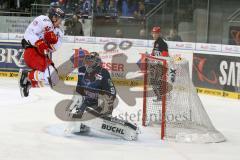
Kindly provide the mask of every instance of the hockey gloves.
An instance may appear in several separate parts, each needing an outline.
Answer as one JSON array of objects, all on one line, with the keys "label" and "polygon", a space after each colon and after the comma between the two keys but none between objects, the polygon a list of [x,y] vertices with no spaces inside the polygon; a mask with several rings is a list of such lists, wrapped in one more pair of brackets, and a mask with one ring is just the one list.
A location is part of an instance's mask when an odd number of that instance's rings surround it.
[{"label": "hockey gloves", "polygon": [[41,39],[36,42],[35,45],[38,50],[39,53],[44,54],[44,51],[48,51],[47,52],[51,50],[55,51],[53,50],[55,50],[53,46],[54,43],[55,45],[58,41],[58,38],[53,31],[48,31],[50,32],[45,32],[44,37],[44,39]]},{"label": "hockey gloves", "polygon": [[46,44],[46,43],[43,39],[39,39],[41,40],[36,41],[35,45],[39,53],[43,55],[45,54],[45,51],[49,51],[49,49],[50,49],[48,44]]},{"label": "hockey gloves", "polygon": [[44,36],[44,40],[49,44],[56,44],[58,42],[58,38],[53,31],[48,31],[50,32],[45,32]]}]

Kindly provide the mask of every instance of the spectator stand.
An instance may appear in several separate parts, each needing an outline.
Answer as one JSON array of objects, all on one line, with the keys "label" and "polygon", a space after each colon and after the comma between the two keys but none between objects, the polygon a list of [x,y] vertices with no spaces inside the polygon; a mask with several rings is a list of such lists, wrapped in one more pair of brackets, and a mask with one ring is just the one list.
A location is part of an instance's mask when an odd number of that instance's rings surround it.
[{"label": "spectator stand", "polygon": [[30,15],[30,8],[31,8],[30,4],[28,0],[24,1],[16,0],[15,2],[11,1],[8,1],[0,0],[0,16],[20,16],[29,17]]}]

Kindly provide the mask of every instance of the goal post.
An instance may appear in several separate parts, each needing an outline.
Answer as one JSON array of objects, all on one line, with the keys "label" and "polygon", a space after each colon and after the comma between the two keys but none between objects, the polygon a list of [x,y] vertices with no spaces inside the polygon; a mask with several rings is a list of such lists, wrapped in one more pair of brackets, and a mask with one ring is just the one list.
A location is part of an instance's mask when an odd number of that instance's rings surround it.
[{"label": "goal post", "polygon": [[[150,117],[146,114],[149,112],[149,108],[147,108],[148,101],[147,97],[149,96],[149,92],[147,92],[147,91],[149,87],[150,82],[148,81],[149,79],[149,75],[147,71],[150,71],[151,69],[149,65],[148,58],[151,58],[153,63],[154,59],[156,63],[157,60],[157,62],[162,64],[162,66],[166,66],[167,64],[165,59],[159,59],[155,57],[150,56],[143,54],[142,55],[141,60],[143,69],[144,77],[144,91],[143,96],[144,94],[143,103],[143,113],[142,124],[143,126],[147,126],[147,120]],[[162,124],[164,124],[165,119],[166,101],[166,94],[163,94],[160,98],[162,102],[161,119],[163,120]],[[165,138],[164,137],[164,125],[161,125],[161,139]],[[163,82],[166,82],[166,74],[165,74],[163,75],[162,76]],[[165,67],[162,67],[162,69],[165,69]],[[163,87],[167,86],[165,85],[161,86]],[[159,74],[158,76],[160,76]],[[166,91],[166,88],[165,89]]]},{"label": "goal post", "polygon": [[155,57],[145,54],[141,54],[141,69],[143,70],[144,78],[143,108],[142,126],[159,128],[161,139],[167,139],[182,142],[188,142],[205,143],[226,141],[224,137],[220,132],[216,130],[203,106],[190,77],[189,72],[189,65],[187,60],[178,58],[178,59],[167,57]]}]

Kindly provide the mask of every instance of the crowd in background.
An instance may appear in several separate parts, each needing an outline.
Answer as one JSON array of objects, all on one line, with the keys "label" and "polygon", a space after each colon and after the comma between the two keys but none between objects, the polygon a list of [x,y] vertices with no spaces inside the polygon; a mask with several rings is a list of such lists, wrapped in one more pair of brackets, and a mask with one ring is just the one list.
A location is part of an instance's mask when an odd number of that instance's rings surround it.
[{"label": "crowd in background", "polygon": [[[30,14],[32,8],[31,4],[41,4],[53,6],[57,6],[63,9],[66,13],[71,14],[75,14],[86,17],[92,16],[93,11],[95,16],[104,16],[117,17],[121,16],[138,18],[142,18],[145,16],[146,12],[146,6],[150,4],[153,6],[159,3],[159,1],[157,0],[11,0],[3,1],[5,0],[0,0],[0,11],[21,12],[25,12]],[[45,12],[45,10],[41,11]],[[35,16],[37,15],[32,15]]]},{"label": "crowd in background", "polygon": [[[64,25],[66,29],[65,30],[65,35],[76,36],[84,36],[83,26],[81,22],[80,21],[80,17],[78,15],[74,14],[72,18],[66,21],[65,21]],[[82,22],[84,22],[83,20]]]},{"label": "crowd in background", "polygon": [[[22,16],[27,15],[23,13],[30,13],[31,5],[34,1],[32,0],[0,0],[0,11],[0,15],[2,15],[1,13],[6,12],[20,12],[23,14],[18,16]],[[6,15],[8,14],[3,14]]]},{"label": "crowd in background", "polygon": [[143,0],[51,0],[50,4],[53,6],[54,5],[60,6],[67,12],[71,12],[75,14],[80,14],[91,15],[93,10],[95,15],[96,16],[109,16],[113,17],[124,16],[136,17],[137,18],[144,17],[145,13],[146,13],[145,8],[145,1]]},{"label": "crowd in background", "polygon": [[[61,7],[66,13],[70,15],[70,18],[66,19],[64,24],[65,28],[65,34],[75,36],[84,36],[84,32],[83,27],[84,20],[82,20],[82,17],[85,16],[87,17],[92,15],[93,11],[96,17],[98,16],[127,17],[144,18],[146,13],[146,9],[145,4],[153,3],[159,3],[159,1],[151,0],[47,0],[41,0],[37,1],[29,0],[7,0],[9,1],[0,0],[0,10],[2,11],[6,10],[7,11],[15,11],[30,12],[31,4],[36,3],[40,3],[38,4],[44,3],[54,7]],[[173,29],[169,31],[169,35],[165,36],[164,35],[165,39],[175,41],[181,41],[181,37],[177,36],[177,29]],[[146,31],[143,27],[139,32],[138,38],[143,39],[147,39],[150,37],[150,33],[146,33]],[[116,29],[115,37],[121,38],[125,37],[123,29]]]},{"label": "crowd in background", "polygon": [[[89,18],[92,14],[93,11],[96,18],[100,16],[120,17],[133,17],[136,19],[144,19],[146,12],[146,4],[151,4],[149,3],[156,4],[160,2],[157,0],[7,0],[9,1],[0,0],[0,11],[21,12],[30,12],[31,8],[31,4],[35,3],[36,4],[49,4],[50,6],[62,8],[69,16],[66,20],[64,24],[65,28],[65,35],[73,35],[82,36],[84,35],[83,26],[84,21],[83,18]],[[144,39],[149,38],[149,32],[148,34],[144,28],[139,31],[139,38]],[[116,33],[116,37],[126,37],[123,30],[117,28]],[[179,40],[179,38],[171,38],[176,32],[176,30],[172,30],[168,37],[165,39],[174,40]]]},{"label": "crowd in background", "polygon": [[127,16],[140,17],[144,17],[145,13],[145,7],[144,0],[96,0],[95,9],[95,11],[96,15],[101,16],[107,15],[114,16]]},{"label": "crowd in background", "polygon": [[93,2],[92,1],[94,0],[51,0],[50,5],[52,6],[56,6],[60,7],[67,13],[71,14],[75,14],[82,15],[91,16],[92,12],[92,6]]}]

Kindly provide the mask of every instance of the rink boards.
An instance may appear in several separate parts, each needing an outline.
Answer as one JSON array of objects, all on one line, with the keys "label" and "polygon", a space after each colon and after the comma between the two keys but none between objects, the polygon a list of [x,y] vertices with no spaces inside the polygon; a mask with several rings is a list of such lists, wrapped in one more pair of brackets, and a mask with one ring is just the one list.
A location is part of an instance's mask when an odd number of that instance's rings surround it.
[{"label": "rink boards", "polygon": [[[240,99],[240,46],[198,43],[178,42],[168,42],[170,55],[173,56],[179,56],[183,57],[189,61],[190,75],[199,93],[236,99]],[[91,51],[97,51],[100,55],[103,61],[103,67],[110,71],[115,85],[120,86],[130,86],[128,87],[141,86],[143,83],[143,75],[140,70],[139,61],[141,57],[141,53],[150,53],[153,45],[153,40],[124,39],[116,38],[94,37],[83,37],[65,36],[63,39],[63,45],[57,52],[53,54],[53,60],[57,66],[60,66],[71,59],[73,68],[68,77],[61,77],[68,81],[77,81],[77,69],[78,64],[76,59],[79,48]],[[0,59],[0,77],[9,77],[16,78],[19,68],[25,68],[26,66],[23,59],[23,50],[20,45],[20,41],[24,35],[18,34],[9,34],[5,33],[0,35]]]}]

